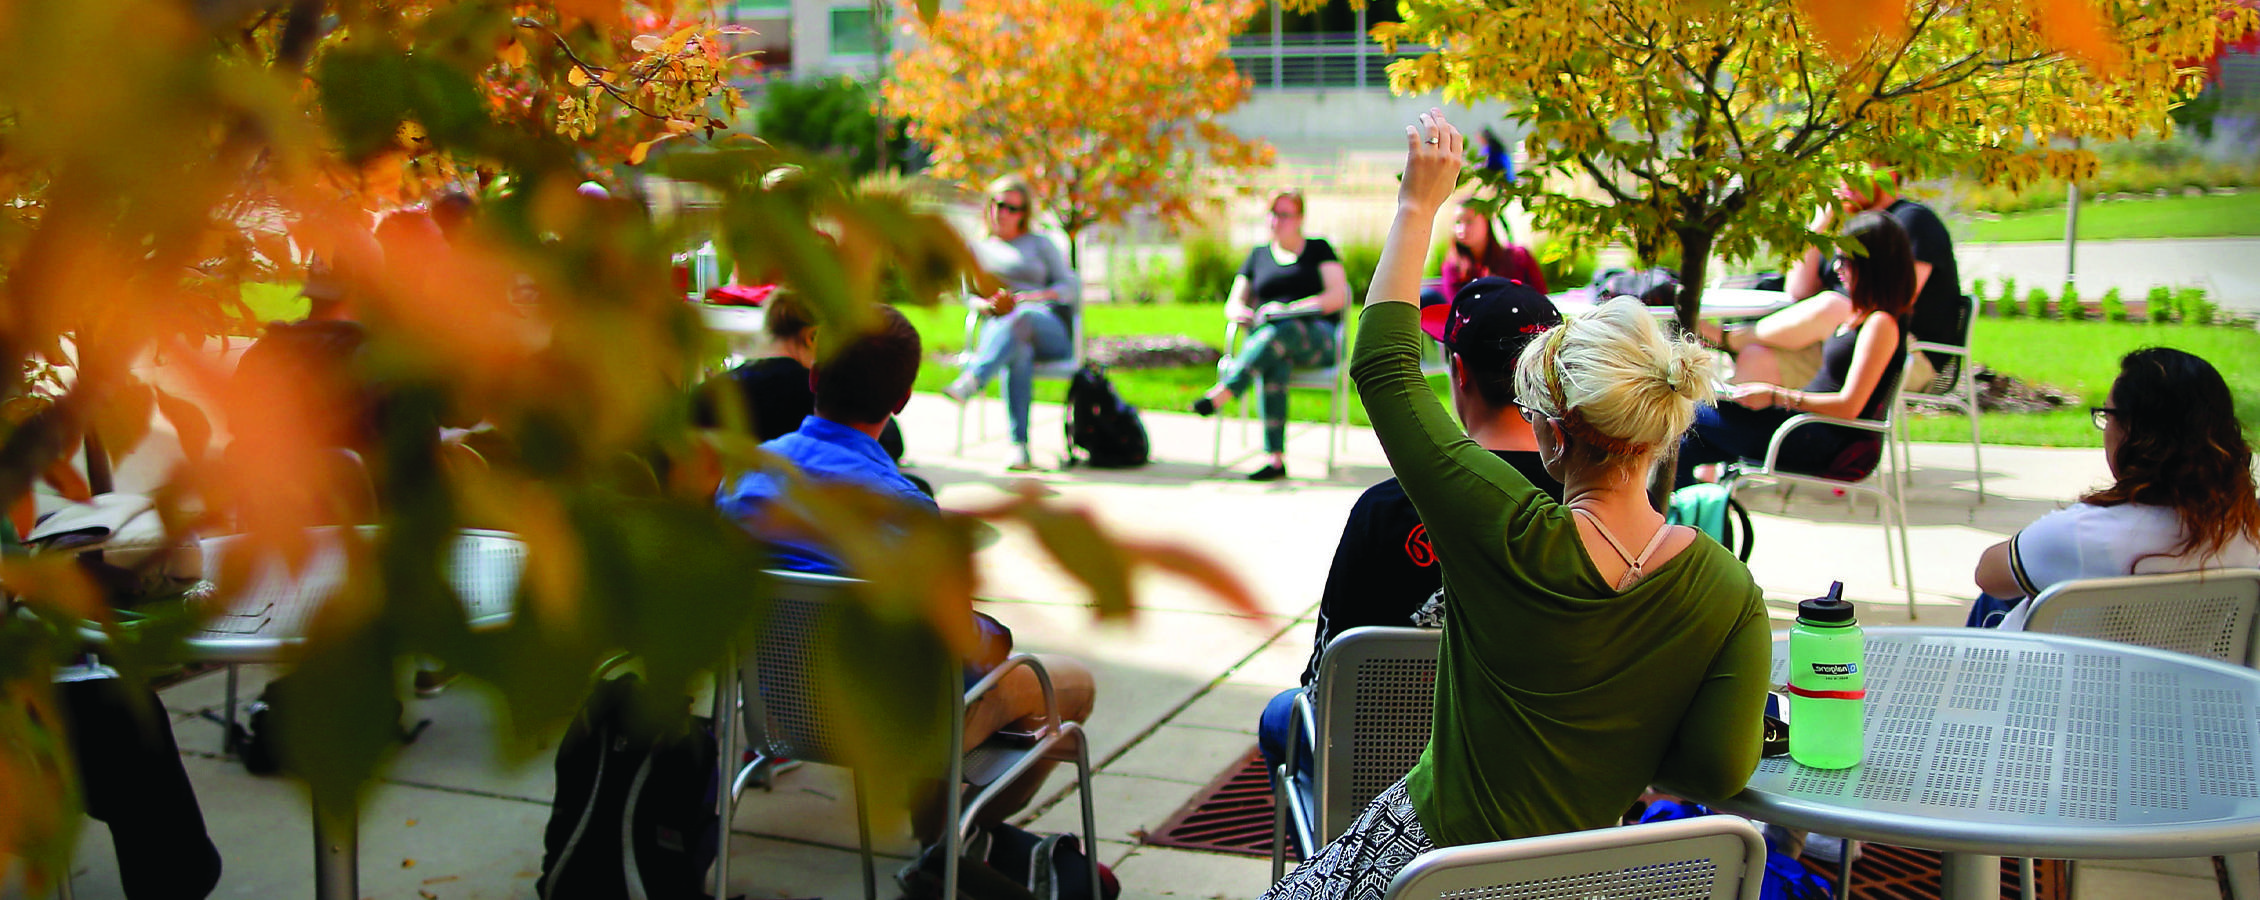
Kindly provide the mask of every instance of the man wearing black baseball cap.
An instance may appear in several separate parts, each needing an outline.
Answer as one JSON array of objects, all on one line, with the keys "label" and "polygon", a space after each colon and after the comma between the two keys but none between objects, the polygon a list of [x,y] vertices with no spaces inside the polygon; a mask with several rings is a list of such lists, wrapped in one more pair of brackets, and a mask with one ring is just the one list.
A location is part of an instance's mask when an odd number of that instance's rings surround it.
[{"label": "man wearing black baseball cap", "polygon": [[[1452,301],[1423,309],[1422,328],[1446,348],[1453,408],[1471,438],[1509,463],[1548,495],[1560,500],[1562,485],[1544,471],[1531,427],[1515,409],[1515,362],[1529,341],[1563,320],[1547,296],[1517,281],[1488,276],[1465,284]],[[1441,576],[1420,519],[1395,478],[1371,486],[1352,507],[1322,595],[1313,653],[1302,679],[1305,688],[1313,682],[1325,645],[1341,632],[1363,625],[1405,627],[1414,624],[1414,616],[1441,586]],[[1278,695],[1266,708],[1259,727],[1260,744],[1272,772],[1283,757],[1290,708],[1298,687]],[[1306,765],[1311,756],[1306,748],[1297,757]]]}]

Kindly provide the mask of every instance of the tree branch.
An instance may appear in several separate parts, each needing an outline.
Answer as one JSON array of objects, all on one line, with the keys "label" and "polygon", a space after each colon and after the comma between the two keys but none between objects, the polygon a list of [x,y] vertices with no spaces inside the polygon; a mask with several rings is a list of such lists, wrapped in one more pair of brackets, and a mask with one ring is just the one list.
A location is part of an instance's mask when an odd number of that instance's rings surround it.
[{"label": "tree branch", "polygon": [[667,118],[638,104],[626,93],[603,77],[602,70],[582,60],[562,37],[542,23],[529,17],[519,17],[514,22],[518,27],[538,30],[548,35],[573,65],[579,69],[595,84],[625,106],[649,118],[663,121]]}]

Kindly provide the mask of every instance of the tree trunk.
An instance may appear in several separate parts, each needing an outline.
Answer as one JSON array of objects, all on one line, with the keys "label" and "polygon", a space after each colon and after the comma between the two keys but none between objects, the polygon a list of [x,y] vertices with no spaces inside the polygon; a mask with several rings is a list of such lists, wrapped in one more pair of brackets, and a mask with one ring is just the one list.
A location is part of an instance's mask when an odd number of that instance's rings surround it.
[{"label": "tree trunk", "polygon": [[1700,307],[1706,281],[1709,258],[1715,238],[1713,231],[1689,227],[1675,229],[1681,244],[1680,288],[1676,306],[1678,324],[1684,333],[1694,333],[1700,317]]},{"label": "tree trunk", "polygon": [[[1678,333],[1683,336],[1696,334],[1709,259],[1715,236],[1713,232],[1699,228],[1688,227],[1675,229],[1681,244],[1680,288],[1676,302],[1676,320]],[[1659,512],[1667,509],[1670,495],[1675,486],[1677,444],[1661,448],[1650,487],[1650,502]]]}]

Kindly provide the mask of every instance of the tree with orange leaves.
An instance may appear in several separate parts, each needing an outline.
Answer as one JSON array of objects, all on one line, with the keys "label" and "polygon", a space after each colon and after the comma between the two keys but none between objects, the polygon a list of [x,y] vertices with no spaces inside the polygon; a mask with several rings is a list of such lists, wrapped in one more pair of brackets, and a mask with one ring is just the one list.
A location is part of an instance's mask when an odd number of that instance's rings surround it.
[{"label": "tree with orange leaves", "polygon": [[[177,656],[183,637],[252,587],[253,571],[307,561],[315,524],[369,525],[335,532],[347,569],[289,663],[309,715],[279,717],[279,753],[329,814],[351,809],[396,745],[397,666],[408,656],[438,657],[495,689],[504,755],[524,760],[576,710],[600,661],[630,653],[661,695],[682,696],[767,614],[762,549],[713,507],[723,471],[775,463],[740,434],[691,427],[687,384],[720,350],[669,276],[668,254],[708,235],[635,205],[633,171],[611,176],[613,198],[576,191],[584,179],[636,162],[703,190],[740,264],[773,274],[816,310],[834,347],[887,295],[932,304],[972,267],[970,252],[943,219],[897,189],[840,183],[803,157],[750,141],[699,146],[736,105],[724,30],[677,17],[672,3],[572,0],[549,4],[263,0],[0,0],[0,510],[27,511],[42,480],[65,500],[86,500],[111,462],[135,453],[171,538],[239,534],[206,591],[175,599],[105,594],[69,552],[0,555],[0,880],[23,858],[31,894],[66,867],[80,826],[69,745],[50,682],[94,628],[129,677]],[[880,665],[944,658],[936,645],[971,646],[974,521],[927,516],[894,530],[898,509],[810,486],[808,530],[861,551],[866,636]],[[258,328],[239,296],[244,282],[298,277],[306,247],[328,249],[367,339],[349,367],[384,386],[383,414],[369,424],[337,419],[338,397],[279,366],[233,367],[225,354]],[[1109,539],[1092,516],[1027,497],[966,512],[1028,525],[1113,617],[1129,614],[1137,570],[1152,567],[1196,577],[1252,613],[1254,603],[1230,576],[1182,548]],[[525,547],[515,621],[498,632],[472,631],[445,568],[462,527],[510,530]],[[371,222],[466,180],[490,182],[475,219],[451,237],[377,243]],[[848,747],[877,779],[915,778],[910,749],[947,736],[945,726]],[[931,722],[929,698],[847,690],[843,699],[879,722]],[[377,431],[351,463],[335,452],[338,435],[361,423]],[[473,446],[445,442],[440,424],[482,423]],[[642,159],[662,139],[672,152]]]},{"label": "tree with orange leaves", "polygon": [[1967,173],[1985,182],[2022,185],[2044,175],[2077,180],[2096,171],[2092,152],[2057,145],[2064,137],[2121,138],[2171,130],[2168,111],[2201,88],[2205,73],[2192,62],[2256,26],[2254,10],[2236,0],[1805,0],[1661,0],[1657,2],[1489,2],[1485,0],[1407,0],[1402,21],[1374,28],[1384,45],[1413,41],[1440,49],[1390,66],[1393,88],[1409,92],[1441,90],[1457,100],[1508,100],[1512,118],[1528,127],[1529,178],[1507,185],[1492,174],[1487,200],[1526,200],[1541,228],[1583,240],[1626,239],[1646,261],[1680,251],[1680,320],[1691,328],[1711,255],[1746,258],[1835,240],[1805,226],[1845,170],[1875,163],[1922,174]]},{"label": "tree with orange leaves", "polygon": [[933,175],[973,186],[1013,172],[1028,178],[1042,206],[1055,211],[1075,253],[1078,235],[1095,224],[1120,222],[1131,210],[1148,209],[1167,219],[1185,218],[1205,191],[1204,179],[1229,170],[1268,165],[1274,154],[1269,145],[1232,134],[1218,120],[1247,99],[1252,87],[1225,57],[1229,36],[1257,8],[1254,0],[1189,0],[1167,3],[1120,3],[1113,0],[968,0],[961,9],[940,14],[920,30],[918,47],[899,53],[883,94],[890,110],[911,120],[910,134],[932,148]]}]

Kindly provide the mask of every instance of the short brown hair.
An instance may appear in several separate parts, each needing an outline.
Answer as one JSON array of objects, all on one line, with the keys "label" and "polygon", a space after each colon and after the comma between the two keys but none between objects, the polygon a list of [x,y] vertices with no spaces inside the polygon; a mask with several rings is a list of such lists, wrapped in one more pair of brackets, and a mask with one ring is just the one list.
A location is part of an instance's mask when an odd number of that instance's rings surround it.
[{"label": "short brown hair", "polygon": [[772,339],[787,341],[797,339],[816,324],[813,312],[797,298],[780,289],[765,304],[764,311],[763,330]]},{"label": "short brown hair", "polygon": [[884,422],[906,398],[916,378],[922,355],[921,337],[905,316],[891,306],[877,306],[867,327],[818,364],[813,408],[821,416],[841,423],[869,425]]},{"label": "short brown hair", "polygon": [[1281,190],[1274,194],[1269,202],[1270,206],[1275,206],[1282,199],[1290,200],[1295,204],[1297,217],[1307,214],[1306,198],[1301,190],[1289,188]]}]

